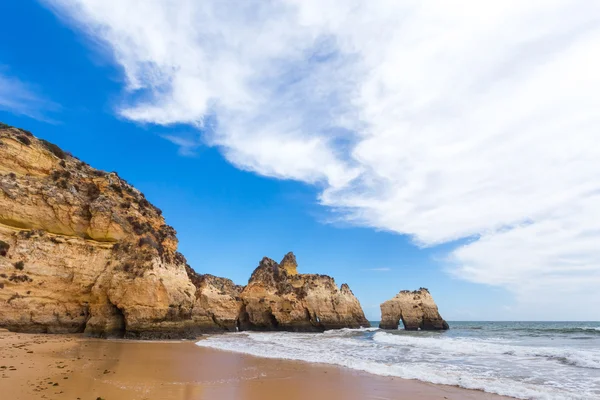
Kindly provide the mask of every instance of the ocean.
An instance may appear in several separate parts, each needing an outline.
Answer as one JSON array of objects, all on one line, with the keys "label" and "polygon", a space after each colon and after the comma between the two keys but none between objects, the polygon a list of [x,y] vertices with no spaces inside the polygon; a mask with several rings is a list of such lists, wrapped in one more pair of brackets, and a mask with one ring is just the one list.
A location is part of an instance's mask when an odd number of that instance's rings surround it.
[{"label": "ocean", "polygon": [[373,321],[373,328],[333,330],[322,333],[260,332],[244,332],[214,335],[197,342],[201,346],[248,354],[261,357],[286,359],[338,365],[379,375],[414,379],[439,384],[447,384],[526,399],[600,399],[600,322],[449,322],[451,329],[445,332],[416,332],[381,330],[375,327],[379,321]]}]

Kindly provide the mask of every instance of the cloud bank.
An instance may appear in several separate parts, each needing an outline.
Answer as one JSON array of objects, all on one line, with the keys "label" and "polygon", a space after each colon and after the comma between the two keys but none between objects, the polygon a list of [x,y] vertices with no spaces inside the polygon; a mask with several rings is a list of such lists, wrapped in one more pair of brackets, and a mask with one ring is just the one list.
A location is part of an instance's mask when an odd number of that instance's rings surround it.
[{"label": "cloud bank", "polygon": [[253,1],[193,0],[43,0],[55,12],[107,48],[124,73],[127,95],[118,112],[132,121],[160,124],[188,123],[203,129],[205,143],[219,147],[226,158],[237,167],[270,177],[313,183],[321,190],[320,201],[349,222],[408,235],[420,246],[433,246],[462,239],[467,241],[449,255],[448,265],[452,274],[470,281],[509,288],[524,302],[539,302],[547,306],[583,301],[600,307],[600,249],[600,89],[600,3],[580,0],[482,2],[478,1],[306,0]]}]

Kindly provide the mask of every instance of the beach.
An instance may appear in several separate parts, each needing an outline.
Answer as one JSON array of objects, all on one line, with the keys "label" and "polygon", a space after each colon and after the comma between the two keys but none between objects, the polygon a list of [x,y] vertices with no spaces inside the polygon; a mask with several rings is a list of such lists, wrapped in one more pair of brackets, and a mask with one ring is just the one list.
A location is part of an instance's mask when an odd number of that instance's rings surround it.
[{"label": "beach", "polygon": [[10,400],[40,399],[121,400],[152,400],[241,399],[247,400],[344,399],[494,399],[507,398],[481,392],[443,385],[436,385],[413,380],[379,376],[340,367],[296,361],[269,359],[200,347],[191,341],[153,342],[93,339],[78,335],[22,334],[0,331],[0,398]]}]

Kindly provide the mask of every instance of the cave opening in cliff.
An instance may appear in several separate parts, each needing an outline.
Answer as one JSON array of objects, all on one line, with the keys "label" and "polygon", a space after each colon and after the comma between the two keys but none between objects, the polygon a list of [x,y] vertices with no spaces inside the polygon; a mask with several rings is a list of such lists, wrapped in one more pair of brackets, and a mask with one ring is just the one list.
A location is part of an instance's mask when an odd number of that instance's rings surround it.
[{"label": "cave opening in cliff", "polygon": [[113,311],[113,316],[114,320],[112,322],[112,328],[108,333],[107,331],[107,336],[115,337],[120,338],[124,338],[126,333],[126,320],[125,316],[123,312],[120,308],[113,304],[111,304]]},{"label": "cave opening in cliff", "polygon": [[268,316],[271,324],[271,328],[276,330],[279,326],[279,322],[275,316],[272,312],[268,312]]},{"label": "cave opening in cliff", "polygon": [[245,305],[242,305],[242,306],[239,312],[238,317],[236,320],[236,327],[238,331],[251,330],[252,327],[250,322],[250,318]]}]

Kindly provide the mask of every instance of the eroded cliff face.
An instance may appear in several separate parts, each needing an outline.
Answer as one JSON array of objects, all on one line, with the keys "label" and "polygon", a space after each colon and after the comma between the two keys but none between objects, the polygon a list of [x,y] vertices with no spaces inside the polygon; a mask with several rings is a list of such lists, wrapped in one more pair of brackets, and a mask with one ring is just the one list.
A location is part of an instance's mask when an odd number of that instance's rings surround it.
[{"label": "eroded cliff face", "polygon": [[370,326],[358,301],[345,283],[339,288],[331,277],[313,274],[298,274],[296,259],[292,253],[288,253],[279,264],[265,256],[253,273],[248,284],[241,293],[242,309],[239,321],[242,330],[270,330],[317,331],[346,327],[355,328]]},{"label": "eroded cliff face", "polygon": [[123,335],[130,337],[159,336],[169,337],[194,332],[191,318],[196,289],[188,277],[185,268],[185,258],[176,252],[177,242],[174,229],[165,224],[160,211],[149,203],[142,194],[114,173],[99,171],[65,153],[56,146],[33,137],[29,132],[13,128],[0,129],[0,245],[5,249],[0,256],[0,326],[17,331],[61,333],[66,332],[86,332],[100,336]]},{"label": "eroded cliff face", "polygon": [[27,131],[0,124],[0,327],[23,332],[71,333],[84,332],[92,335],[137,338],[164,338],[193,337],[202,332],[229,331],[240,329],[274,329],[317,331],[334,328],[368,326],[360,305],[346,284],[339,289],[331,277],[298,273],[296,259],[290,252],[279,264],[265,257],[254,272],[247,287],[238,286],[228,279],[195,273],[178,251],[175,230],[166,224],[160,210],[149,203],[143,195],[116,174],[96,170],[52,144],[36,138]]},{"label": "eroded cliff face", "polygon": [[235,285],[230,279],[218,277],[208,274],[200,275],[188,266],[187,270],[191,280],[196,287],[196,298],[192,318],[195,326],[199,327],[202,332],[223,331],[235,331],[239,329],[238,324],[238,320],[242,307],[242,302],[240,296],[243,286]]},{"label": "eroded cliff face", "polygon": [[423,287],[416,291],[402,291],[393,298],[381,304],[381,317],[380,328],[385,329],[397,329],[401,319],[406,330],[444,330],[449,329],[448,325],[439,314],[437,306],[428,290]]}]

